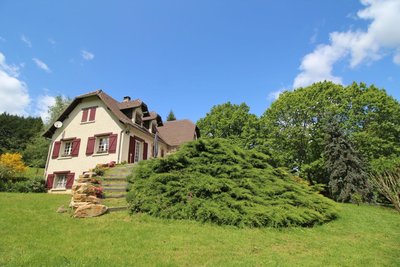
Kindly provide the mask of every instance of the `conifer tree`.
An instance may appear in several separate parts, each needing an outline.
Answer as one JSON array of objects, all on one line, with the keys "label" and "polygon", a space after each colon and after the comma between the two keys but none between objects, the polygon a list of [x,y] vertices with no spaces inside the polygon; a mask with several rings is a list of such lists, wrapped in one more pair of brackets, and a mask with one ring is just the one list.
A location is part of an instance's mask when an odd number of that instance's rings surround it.
[{"label": "conifer tree", "polygon": [[171,109],[166,119],[168,121],[172,121],[176,120],[176,118],[172,110]]},{"label": "conifer tree", "polygon": [[368,192],[367,176],[364,170],[364,164],[358,155],[357,151],[354,148],[341,129],[337,121],[328,123],[326,138],[326,144],[324,153],[325,159],[325,166],[328,172],[329,178],[329,182],[328,184],[331,197],[337,201],[348,202],[352,199],[352,196],[360,195],[364,200],[367,196]]}]

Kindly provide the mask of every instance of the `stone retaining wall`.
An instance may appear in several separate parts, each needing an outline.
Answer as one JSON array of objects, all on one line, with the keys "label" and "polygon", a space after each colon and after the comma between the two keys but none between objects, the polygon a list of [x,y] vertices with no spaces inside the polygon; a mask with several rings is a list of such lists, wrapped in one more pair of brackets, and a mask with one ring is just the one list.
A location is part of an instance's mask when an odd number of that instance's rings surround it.
[{"label": "stone retaining wall", "polygon": [[99,216],[107,212],[109,207],[101,204],[102,203],[100,198],[98,198],[99,191],[99,187],[94,184],[96,175],[94,172],[87,172],[84,174],[79,176],[78,180],[76,182],[72,187],[72,198],[70,203],[70,207],[74,209],[74,218],[83,218]]}]

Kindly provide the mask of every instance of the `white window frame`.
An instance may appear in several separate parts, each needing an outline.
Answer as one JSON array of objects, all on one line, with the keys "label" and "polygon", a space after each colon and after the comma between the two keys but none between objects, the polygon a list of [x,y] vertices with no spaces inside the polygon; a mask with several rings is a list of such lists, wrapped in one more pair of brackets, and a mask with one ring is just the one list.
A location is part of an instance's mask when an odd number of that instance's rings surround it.
[{"label": "white window frame", "polygon": [[151,123],[150,128],[151,133],[155,134],[157,131],[157,122],[154,121],[154,119]]},{"label": "white window frame", "polygon": [[[100,154],[104,153],[108,153],[109,151],[109,137],[108,135],[106,136],[98,136],[96,139],[96,146],[97,150],[96,153]],[[104,142],[105,141],[107,142]]]},{"label": "white window frame", "polygon": [[[139,125],[142,126],[143,124],[143,114],[141,110],[140,109],[136,109],[138,110],[135,110],[134,115],[134,122]],[[140,115],[141,119],[141,120],[140,124],[137,120],[136,122],[136,116],[139,115]]]},{"label": "white window frame", "polygon": [[53,185],[53,189],[66,189],[67,179],[67,174],[56,174],[54,180]]},{"label": "white window frame", "polygon": [[142,160],[142,153],[143,155],[142,150],[142,142],[141,142],[137,140],[135,140],[135,145],[134,158],[134,162],[138,162]]},{"label": "white window frame", "polygon": [[69,141],[63,141],[62,144],[63,144],[62,147],[62,152],[63,152],[61,156],[64,157],[68,157],[72,155],[72,153],[73,141],[71,140],[67,140]]}]

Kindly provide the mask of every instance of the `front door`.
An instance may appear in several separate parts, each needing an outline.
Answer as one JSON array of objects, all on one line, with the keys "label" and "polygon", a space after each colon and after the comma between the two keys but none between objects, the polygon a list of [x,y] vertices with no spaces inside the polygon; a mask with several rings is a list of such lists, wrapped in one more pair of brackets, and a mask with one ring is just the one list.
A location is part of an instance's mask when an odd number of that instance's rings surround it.
[{"label": "front door", "polygon": [[136,140],[135,143],[134,160],[134,162],[139,162],[141,159],[141,154],[142,156],[141,150],[142,146],[142,142]]},{"label": "front door", "polygon": [[136,141],[134,137],[130,136],[129,147],[128,159],[128,163],[132,163],[134,162],[135,150],[135,141]]}]

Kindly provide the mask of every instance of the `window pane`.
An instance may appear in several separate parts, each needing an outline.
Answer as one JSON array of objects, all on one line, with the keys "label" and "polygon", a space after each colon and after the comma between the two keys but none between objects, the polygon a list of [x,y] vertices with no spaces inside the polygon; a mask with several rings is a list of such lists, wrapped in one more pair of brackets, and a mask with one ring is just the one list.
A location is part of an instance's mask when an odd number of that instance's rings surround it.
[{"label": "window pane", "polygon": [[139,162],[140,160],[140,156],[141,152],[140,154],[141,146],[141,142],[137,141],[136,141],[135,145],[135,149],[134,162]]},{"label": "window pane", "polygon": [[109,137],[100,137],[98,140],[98,152],[106,152],[108,151],[109,143]]},{"label": "window pane", "polygon": [[63,156],[67,156],[71,155],[72,149],[72,142],[66,142],[65,141],[64,146]]},{"label": "window pane", "polygon": [[61,174],[63,175],[57,175],[56,177],[55,184],[54,188],[59,189],[65,189],[66,187],[66,183],[67,179],[65,174]]}]

